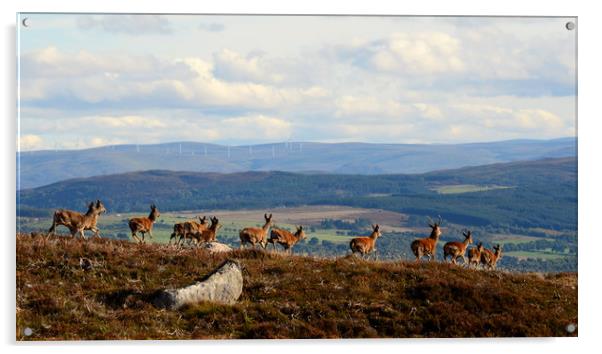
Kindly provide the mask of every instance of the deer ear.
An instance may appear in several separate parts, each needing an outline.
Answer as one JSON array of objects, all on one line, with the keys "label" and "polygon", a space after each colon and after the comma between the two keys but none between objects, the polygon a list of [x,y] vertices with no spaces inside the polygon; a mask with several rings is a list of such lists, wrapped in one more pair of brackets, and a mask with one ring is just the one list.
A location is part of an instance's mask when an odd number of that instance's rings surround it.
[{"label": "deer ear", "polygon": [[271,220],[272,216],[272,212],[269,217]]}]

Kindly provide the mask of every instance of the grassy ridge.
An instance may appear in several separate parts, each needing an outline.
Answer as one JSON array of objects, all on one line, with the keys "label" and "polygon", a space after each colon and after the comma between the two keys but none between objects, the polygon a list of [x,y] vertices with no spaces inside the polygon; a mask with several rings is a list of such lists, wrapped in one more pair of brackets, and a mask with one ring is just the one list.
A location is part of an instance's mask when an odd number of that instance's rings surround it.
[{"label": "grassy ridge", "polygon": [[[367,261],[352,257],[330,259],[290,256],[251,250],[237,250],[227,255],[211,255],[199,250],[177,250],[155,244],[142,245],[106,239],[83,242],[59,237],[44,245],[28,235],[17,235],[17,340],[112,339],[265,338],[415,337],[546,336],[567,336],[566,325],[577,322],[577,278],[575,274],[537,275],[467,270],[460,267],[436,263],[383,262]],[[244,289],[239,302],[234,306],[204,303],[185,307],[177,312],[155,309],[148,301],[151,294],[161,288],[188,285],[214,268],[226,258],[237,259],[243,267]],[[94,266],[87,272],[78,265],[80,257],[89,258]],[[25,327],[32,330],[32,336],[24,336]]]}]

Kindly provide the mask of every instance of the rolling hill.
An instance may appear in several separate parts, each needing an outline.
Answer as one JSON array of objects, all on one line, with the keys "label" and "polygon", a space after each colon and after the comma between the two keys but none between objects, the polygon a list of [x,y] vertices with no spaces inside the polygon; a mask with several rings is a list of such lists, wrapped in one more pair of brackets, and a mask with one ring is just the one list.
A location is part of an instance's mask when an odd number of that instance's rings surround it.
[{"label": "rolling hill", "polygon": [[[366,261],[352,256],[332,258],[290,256],[259,250],[240,250],[213,255],[199,249],[177,249],[155,244],[140,245],[124,241],[103,239],[81,242],[68,238],[52,239],[41,247],[38,239],[25,235],[16,235],[16,340],[175,339],[295,338],[515,337],[520,336],[577,336],[577,273],[541,274],[522,274],[500,271],[471,270],[438,262]],[[148,299],[157,290],[188,285],[218,266],[224,259],[234,259],[243,267],[243,294],[235,304],[197,303],[174,311],[154,307]],[[80,266],[80,259],[89,259],[90,268]]]},{"label": "rolling hill", "polygon": [[176,171],[210,172],[227,173],[250,171],[283,171],[290,172],[373,175],[381,174],[420,173],[438,170],[513,161],[576,156],[576,138],[563,138],[551,140],[519,140],[483,143],[459,144],[392,144],[290,142],[247,146],[226,146],[211,144],[186,142],[150,145],[119,145],[80,150],[34,151],[18,153],[17,189],[34,188],[67,179],[157,169]]},{"label": "rolling hill", "polygon": [[[42,187],[18,191],[18,215],[49,215],[50,210],[58,207],[80,210],[91,200],[101,199],[111,212],[146,212],[150,203],[156,203],[162,211],[187,210],[273,208],[290,206],[330,204],[390,210],[412,215],[444,215],[447,220],[460,224],[480,226],[491,225],[513,225],[523,227],[541,227],[560,230],[575,230],[577,223],[577,158],[558,158],[480,166],[410,175],[403,174],[387,175],[300,174],[285,172],[247,172],[227,174],[154,170],[67,180]],[[470,185],[475,189],[456,193],[440,193],[441,186]]]}]

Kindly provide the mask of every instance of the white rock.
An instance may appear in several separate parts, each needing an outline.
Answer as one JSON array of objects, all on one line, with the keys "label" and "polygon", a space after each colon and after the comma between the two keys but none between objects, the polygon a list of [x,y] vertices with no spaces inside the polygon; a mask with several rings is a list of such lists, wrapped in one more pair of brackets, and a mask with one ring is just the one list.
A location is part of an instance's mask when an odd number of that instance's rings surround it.
[{"label": "white rock", "polygon": [[155,306],[164,308],[177,309],[186,304],[192,304],[204,301],[208,301],[228,304],[232,304],[236,302],[242,293],[243,283],[242,271],[238,263],[232,260],[228,260],[210,274],[202,281],[183,288],[175,289],[167,289],[159,292],[152,301]]},{"label": "white rock", "polygon": [[199,248],[207,250],[211,253],[219,253],[232,251],[232,248],[228,245],[216,242],[210,242],[208,243],[204,243],[199,246]]}]

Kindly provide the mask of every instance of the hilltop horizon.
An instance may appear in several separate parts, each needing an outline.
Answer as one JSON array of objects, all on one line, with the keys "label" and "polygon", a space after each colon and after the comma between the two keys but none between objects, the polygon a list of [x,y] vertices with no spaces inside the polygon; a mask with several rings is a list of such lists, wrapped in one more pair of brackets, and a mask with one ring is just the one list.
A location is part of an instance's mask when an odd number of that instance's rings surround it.
[{"label": "hilltop horizon", "polygon": [[106,144],[95,146],[89,146],[78,148],[48,148],[42,149],[17,151],[16,154],[23,154],[41,152],[76,151],[94,150],[117,147],[154,146],[163,146],[179,144],[198,144],[202,145],[241,148],[245,148],[257,146],[283,145],[286,144],[311,144],[334,145],[394,145],[417,146],[447,146],[488,144],[518,142],[548,142],[570,140],[578,140],[577,136],[562,136],[553,138],[526,138],[483,140],[478,140],[462,142],[386,142],[350,140],[342,141],[287,140],[279,140],[271,142],[253,143],[234,143],[186,140],[177,140],[160,142],[144,143],[132,143]]}]

